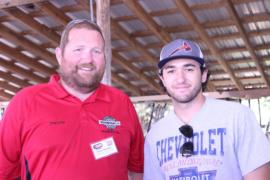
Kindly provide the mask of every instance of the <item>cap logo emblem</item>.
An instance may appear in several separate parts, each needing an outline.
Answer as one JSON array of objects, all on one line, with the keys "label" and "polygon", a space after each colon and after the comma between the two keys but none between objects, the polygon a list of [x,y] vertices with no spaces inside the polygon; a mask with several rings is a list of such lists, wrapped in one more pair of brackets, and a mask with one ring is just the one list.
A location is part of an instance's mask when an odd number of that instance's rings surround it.
[{"label": "cap logo emblem", "polygon": [[171,56],[175,54],[176,52],[184,50],[185,51],[190,51],[191,49],[190,45],[186,42],[182,42],[184,43],[179,47],[174,50],[169,56]]}]

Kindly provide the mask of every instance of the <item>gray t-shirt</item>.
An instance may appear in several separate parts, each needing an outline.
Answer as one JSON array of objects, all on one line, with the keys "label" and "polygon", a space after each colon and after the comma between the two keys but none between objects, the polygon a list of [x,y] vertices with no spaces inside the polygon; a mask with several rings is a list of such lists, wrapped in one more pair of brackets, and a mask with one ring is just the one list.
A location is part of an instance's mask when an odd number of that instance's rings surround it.
[{"label": "gray t-shirt", "polygon": [[146,136],[145,147],[145,161],[144,180],[226,180],[230,179],[237,180],[243,179],[243,176],[254,170],[264,164],[270,161],[270,144],[259,125],[252,111],[248,108],[238,103],[209,98],[207,98],[202,108],[195,116],[189,124],[193,127],[194,134],[193,138],[194,146],[194,155],[187,158],[182,156],[180,152],[180,148],[185,141],[185,137],[179,132],[179,128],[184,124],[176,115],[173,111],[169,112],[165,117],[154,125]]}]

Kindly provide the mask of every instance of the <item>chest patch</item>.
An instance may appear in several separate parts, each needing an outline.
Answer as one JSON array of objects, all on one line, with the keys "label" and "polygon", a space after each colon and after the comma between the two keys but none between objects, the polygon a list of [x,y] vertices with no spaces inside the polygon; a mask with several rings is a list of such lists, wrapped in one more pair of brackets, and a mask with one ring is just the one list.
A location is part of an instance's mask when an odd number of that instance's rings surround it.
[{"label": "chest patch", "polygon": [[110,130],[114,130],[116,127],[121,125],[121,123],[122,122],[118,121],[112,117],[110,116],[106,116],[101,120],[99,120],[99,124],[106,126],[107,129]]}]

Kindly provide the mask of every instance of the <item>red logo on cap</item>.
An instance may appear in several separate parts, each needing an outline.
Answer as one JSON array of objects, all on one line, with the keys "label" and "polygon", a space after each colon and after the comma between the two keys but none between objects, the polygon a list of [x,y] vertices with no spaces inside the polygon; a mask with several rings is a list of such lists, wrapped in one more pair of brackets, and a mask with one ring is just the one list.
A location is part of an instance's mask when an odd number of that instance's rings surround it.
[{"label": "red logo on cap", "polygon": [[172,52],[169,56],[171,56],[177,52],[178,51],[184,50],[187,51],[191,50],[191,48],[187,42],[183,42],[183,44]]}]

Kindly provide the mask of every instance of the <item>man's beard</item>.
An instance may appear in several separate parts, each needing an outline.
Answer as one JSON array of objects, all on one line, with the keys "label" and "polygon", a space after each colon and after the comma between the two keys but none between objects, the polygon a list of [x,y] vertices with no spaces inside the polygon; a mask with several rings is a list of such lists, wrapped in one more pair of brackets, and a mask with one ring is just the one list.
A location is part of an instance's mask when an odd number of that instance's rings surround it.
[{"label": "man's beard", "polygon": [[99,85],[102,79],[104,72],[105,71],[98,71],[94,65],[91,65],[94,70],[92,71],[95,71],[90,73],[92,74],[89,74],[89,78],[87,78],[84,76],[82,76],[78,73],[79,69],[77,65],[75,66],[71,69],[68,69],[64,66],[66,65],[63,65],[59,67],[58,72],[63,82],[68,86],[73,89],[82,93],[88,93],[94,91]]},{"label": "man's beard", "polygon": [[180,103],[188,103],[194,100],[198,95],[201,91],[202,89],[201,85],[199,85],[195,87],[187,94],[182,95],[178,95],[177,93],[170,92],[170,90],[166,89],[166,90],[168,94],[175,102]]}]

